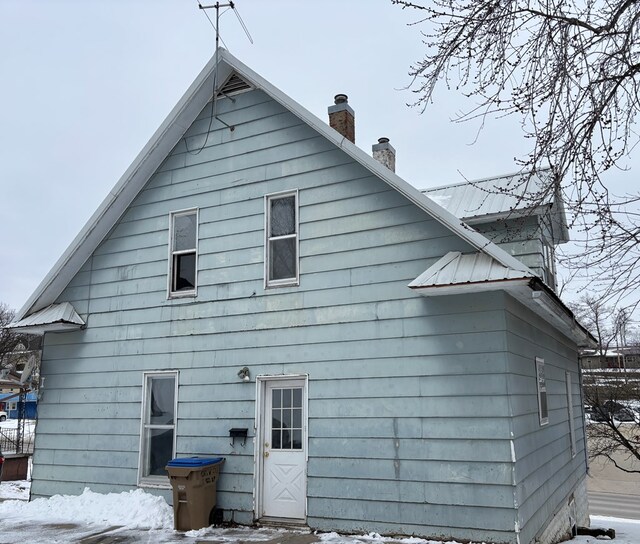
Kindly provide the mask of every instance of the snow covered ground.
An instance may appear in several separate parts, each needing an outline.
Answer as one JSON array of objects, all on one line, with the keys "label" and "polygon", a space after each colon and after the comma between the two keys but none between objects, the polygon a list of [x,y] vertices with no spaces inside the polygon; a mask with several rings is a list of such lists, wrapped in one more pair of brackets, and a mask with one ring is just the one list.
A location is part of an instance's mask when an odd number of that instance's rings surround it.
[{"label": "snow covered ground", "polygon": [[[118,538],[118,542],[146,542],[161,543],[180,542],[187,544],[211,540],[217,542],[233,543],[263,542],[281,538],[286,531],[273,529],[235,528],[222,529],[208,528],[183,534],[173,531],[173,510],[164,499],[149,494],[140,489],[124,493],[98,494],[87,489],[79,496],[57,496],[27,502],[29,482],[1,482],[0,488],[0,522],[0,539],[3,544],[28,542],[32,544],[75,542],[83,538],[106,531]],[[391,539],[374,534],[356,536],[325,533],[314,535],[321,544],[443,544],[417,538]],[[616,544],[640,544],[640,521],[591,516],[592,526],[616,529]],[[604,540],[593,537],[580,536],[571,541],[579,544],[600,543]]]}]

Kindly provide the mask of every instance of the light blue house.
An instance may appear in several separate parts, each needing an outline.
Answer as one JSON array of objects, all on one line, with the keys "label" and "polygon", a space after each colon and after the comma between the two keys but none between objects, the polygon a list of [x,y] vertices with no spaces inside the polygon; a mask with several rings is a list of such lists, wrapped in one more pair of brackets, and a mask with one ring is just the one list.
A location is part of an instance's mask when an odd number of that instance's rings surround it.
[{"label": "light blue house", "polygon": [[[588,524],[585,488],[586,462],[577,349],[593,341],[549,287],[530,268],[455,217],[353,144],[353,113],[345,97],[338,95],[328,126],[224,50],[209,63],[21,311],[14,327],[45,333],[32,497],[81,492],[85,486],[104,493],[142,487],[171,499],[164,463],[175,456],[226,456],[217,501],[226,519],[308,525],[317,530],[366,531],[512,543],[553,542],[568,534],[573,524]],[[383,139],[373,153],[392,167],[393,148]]]}]

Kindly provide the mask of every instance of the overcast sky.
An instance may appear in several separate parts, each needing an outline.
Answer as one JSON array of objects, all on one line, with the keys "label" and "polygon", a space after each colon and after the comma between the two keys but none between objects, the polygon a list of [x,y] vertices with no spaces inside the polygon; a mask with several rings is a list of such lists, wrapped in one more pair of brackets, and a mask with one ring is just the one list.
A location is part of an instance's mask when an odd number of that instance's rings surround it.
[{"label": "overcast sky", "polygon": [[[0,220],[0,300],[18,310],[44,277],[213,54],[215,33],[195,0],[0,0]],[[497,121],[486,126],[475,144],[478,126],[451,122],[465,104],[442,86],[434,104],[422,114],[406,105],[415,99],[407,89],[409,67],[423,52],[419,27],[406,25],[417,20],[417,13],[392,6],[389,0],[236,0],[236,5],[254,40],[250,43],[232,11],[221,16],[221,35],[228,49],[238,58],[323,120],[336,93],[346,93],[356,113],[356,144],[368,152],[380,136],[387,136],[397,151],[397,173],[419,188],[461,181],[480,178],[516,171],[515,156],[527,150],[516,118]],[[214,21],[215,10],[206,11]]]}]

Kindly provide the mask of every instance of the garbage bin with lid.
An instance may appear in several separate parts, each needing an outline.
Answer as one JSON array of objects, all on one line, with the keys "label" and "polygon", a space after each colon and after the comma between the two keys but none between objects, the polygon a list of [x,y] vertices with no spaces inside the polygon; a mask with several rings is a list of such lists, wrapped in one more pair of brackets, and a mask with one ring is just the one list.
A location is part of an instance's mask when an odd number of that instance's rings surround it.
[{"label": "garbage bin with lid", "polygon": [[181,531],[196,530],[210,525],[210,515],[216,504],[216,484],[219,477],[220,468],[225,458],[195,458],[177,458],[169,461],[166,467],[173,490],[174,528]]}]

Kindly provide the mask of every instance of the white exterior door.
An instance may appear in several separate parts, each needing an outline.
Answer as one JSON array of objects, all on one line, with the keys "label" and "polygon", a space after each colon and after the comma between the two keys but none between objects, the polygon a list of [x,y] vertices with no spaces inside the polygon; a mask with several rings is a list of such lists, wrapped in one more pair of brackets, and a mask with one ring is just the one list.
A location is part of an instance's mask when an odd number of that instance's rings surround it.
[{"label": "white exterior door", "polygon": [[306,520],[306,450],[307,446],[306,429],[306,382],[303,378],[265,381],[262,405],[262,427],[260,453],[262,464],[261,471],[262,479],[261,486],[260,517]]}]

